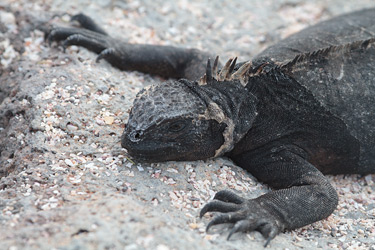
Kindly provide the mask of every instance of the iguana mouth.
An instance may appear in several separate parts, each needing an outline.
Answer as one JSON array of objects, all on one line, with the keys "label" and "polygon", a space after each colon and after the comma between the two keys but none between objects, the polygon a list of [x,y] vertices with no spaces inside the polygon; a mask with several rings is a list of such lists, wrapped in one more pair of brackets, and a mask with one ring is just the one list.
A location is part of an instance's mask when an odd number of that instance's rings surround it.
[{"label": "iguana mouth", "polygon": [[[128,134],[124,133],[121,139],[121,144],[123,148],[126,148],[131,157],[135,158],[137,161],[144,162],[154,162],[158,159],[167,157],[172,154],[173,156],[173,151],[176,151],[175,143],[162,144],[164,145],[161,149],[161,144],[154,142],[150,142],[139,144],[140,139],[135,140],[137,141],[132,140]],[[158,148],[157,152],[154,148]]]},{"label": "iguana mouth", "polygon": [[[123,134],[121,143],[123,148],[126,148],[130,156],[138,162],[144,162],[149,163],[156,162],[175,161],[177,156],[181,155],[180,148],[174,142],[166,144],[164,142],[163,145],[156,142],[147,142],[147,144],[143,143],[141,145],[137,143],[133,143],[127,139],[125,134]],[[196,160],[197,156],[196,152],[189,152],[184,154],[184,158],[180,160]],[[207,153],[206,158],[212,157],[208,150]],[[154,149],[158,146],[158,150]]]}]

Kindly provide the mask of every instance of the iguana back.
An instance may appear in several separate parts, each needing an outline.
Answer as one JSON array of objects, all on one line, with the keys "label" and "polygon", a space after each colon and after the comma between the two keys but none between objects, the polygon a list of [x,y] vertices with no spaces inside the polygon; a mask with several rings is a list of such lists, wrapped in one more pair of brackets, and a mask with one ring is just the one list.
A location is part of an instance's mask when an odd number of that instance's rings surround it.
[{"label": "iguana back", "polygon": [[296,81],[307,89],[321,104],[328,111],[345,123],[351,135],[358,141],[360,154],[358,168],[353,168],[352,173],[367,173],[374,172],[375,164],[375,69],[375,9],[367,9],[340,16],[307,28],[269,47],[254,58],[253,63],[255,67],[267,62],[273,62],[277,65],[281,65],[282,71],[293,77]]},{"label": "iguana back", "polygon": [[271,59],[275,62],[286,62],[294,59],[294,57],[302,53],[312,52],[326,47],[341,45],[357,41],[370,39],[375,37],[375,8],[353,12],[330,19],[309,27],[280,41],[274,45],[269,47],[253,58],[253,62],[259,62]]},{"label": "iguana back", "polygon": [[[360,41],[344,45],[332,47],[303,55],[298,56],[294,61],[281,67],[286,72],[311,92],[316,99],[323,105],[325,109],[343,121],[346,125],[351,135],[358,141],[360,146],[359,165],[359,169],[353,169],[352,173],[370,173],[375,167],[375,72],[375,39]],[[373,25],[374,31],[375,33],[375,25]]]}]

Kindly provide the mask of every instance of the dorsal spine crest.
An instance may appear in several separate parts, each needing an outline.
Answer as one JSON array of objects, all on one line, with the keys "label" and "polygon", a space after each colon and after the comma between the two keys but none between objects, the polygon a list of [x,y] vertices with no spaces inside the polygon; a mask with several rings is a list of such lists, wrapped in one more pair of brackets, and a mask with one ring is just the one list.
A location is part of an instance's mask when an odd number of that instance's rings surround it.
[{"label": "dorsal spine crest", "polygon": [[375,38],[369,38],[371,39],[356,41],[354,42],[341,45],[332,46],[314,51],[301,54],[297,55],[294,59],[278,66],[276,67],[282,70],[288,70],[295,65],[299,63],[305,62],[320,57],[324,57],[332,53],[342,52],[345,53],[358,49],[366,49],[370,46],[375,44]]},{"label": "dorsal spine crest", "polygon": [[208,59],[206,68],[206,72],[204,76],[202,76],[198,82],[199,85],[205,85],[209,83],[213,82],[213,80],[218,81],[222,81],[239,80],[243,86],[246,86],[249,74],[248,73],[252,65],[251,61],[244,63],[237,71],[233,71],[237,62],[237,57],[229,59],[219,73],[218,70],[218,66],[219,56],[217,56],[215,60],[212,69],[210,59]]}]

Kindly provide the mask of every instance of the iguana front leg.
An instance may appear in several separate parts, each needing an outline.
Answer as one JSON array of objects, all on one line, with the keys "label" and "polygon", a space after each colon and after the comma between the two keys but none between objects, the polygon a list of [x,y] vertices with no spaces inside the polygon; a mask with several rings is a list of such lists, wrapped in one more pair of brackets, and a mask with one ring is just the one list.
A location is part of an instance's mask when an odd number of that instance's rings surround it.
[{"label": "iguana front leg", "polygon": [[244,154],[240,156],[235,157],[235,161],[242,167],[247,169],[256,177],[277,190],[271,192],[254,199],[247,200],[236,195],[230,191],[222,191],[217,193],[213,201],[204,206],[201,211],[201,216],[210,211],[221,212],[225,214],[216,215],[207,226],[207,230],[214,225],[224,223],[233,223],[234,226],[230,232],[228,238],[235,232],[255,231],[260,231],[267,240],[266,245],[279,233],[287,229],[295,229],[309,224],[327,217],[333,212],[337,205],[338,201],[338,197],[335,190],[324,175],[305,159],[301,150],[293,146],[288,147],[282,146],[272,148],[265,153],[257,152]]},{"label": "iguana front leg", "polygon": [[183,78],[191,80],[196,80],[205,74],[205,66],[208,59],[210,57],[208,53],[195,49],[187,49],[170,46],[163,46],[143,44],[129,44],[111,37],[89,17],[82,14],[72,16],[72,20],[78,21],[83,28],[64,28],[60,27],[49,29],[46,33],[46,39],[49,43],[62,41],[62,46],[65,48],[71,45],[76,45],[84,47],[98,54],[97,61],[104,59],[113,66],[123,70],[133,70],[160,76],[167,78]]}]

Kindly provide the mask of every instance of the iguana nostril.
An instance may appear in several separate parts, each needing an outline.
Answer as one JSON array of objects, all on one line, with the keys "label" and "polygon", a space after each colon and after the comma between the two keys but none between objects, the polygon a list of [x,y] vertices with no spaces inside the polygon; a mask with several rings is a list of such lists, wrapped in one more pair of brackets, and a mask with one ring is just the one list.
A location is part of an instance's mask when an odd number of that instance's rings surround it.
[{"label": "iguana nostril", "polygon": [[129,137],[132,142],[136,142],[140,141],[143,134],[143,132],[141,131],[134,131],[130,133]]},{"label": "iguana nostril", "polygon": [[135,140],[136,139],[140,139],[141,134],[138,132],[134,135]]}]

